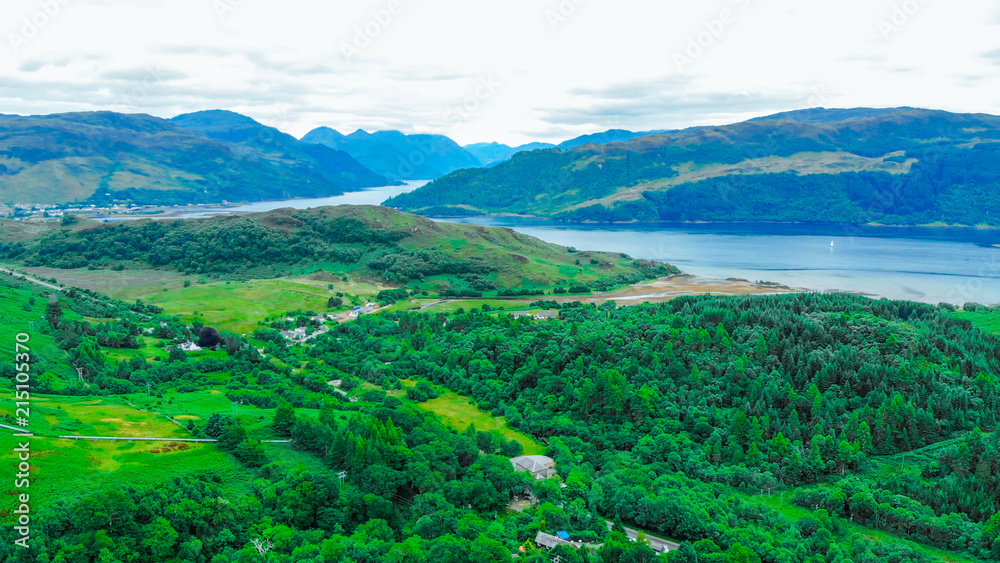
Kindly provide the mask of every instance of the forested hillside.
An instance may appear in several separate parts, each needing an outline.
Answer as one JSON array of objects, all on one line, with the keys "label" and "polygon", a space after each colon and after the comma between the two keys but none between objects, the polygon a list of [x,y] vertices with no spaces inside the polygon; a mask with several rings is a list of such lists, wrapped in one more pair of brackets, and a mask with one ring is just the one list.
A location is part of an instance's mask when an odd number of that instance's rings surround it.
[{"label": "forested hillside", "polygon": [[612,253],[578,252],[503,228],[442,223],[380,207],[344,206],[303,210],[283,209],[265,213],[194,220],[77,224],[72,220],[53,222],[39,232],[20,235],[24,224],[7,220],[10,232],[0,236],[0,259],[15,260],[27,266],[45,266],[66,269],[133,269],[156,268],[229,279],[268,278],[332,268],[382,283],[402,285],[412,282],[482,293],[510,288],[541,289],[560,284],[588,286],[584,289],[602,289],[678,273],[675,267]]},{"label": "forested hillside", "polygon": [[[809,554],[869,560],[831,546],[829,534],[777,523],[776,515],[749,520],[737,501],[743,493],[770,494],[786,489],[797,504],[942,547],[988,558],[1000,554],[997,536],[1000,444],[992,434],[998,415],[997,375],[1000,371],[1000,343],[937,307],[905,302],[875,301],[849,296],[796,295],[773,298],[681,298],[670,303],[621,309],[576,307],[561,309],[562,322],[535,327],[478,313],[456,318],[439,330],[417,317],[404,318],[396,332],[414,348],[386,371],[419,375],[475,398],[482,407],[504,415],[516,427],[547,440],[563,474],[593,483],[580,497],[603,513],[692,542],[710,538],[729,547],[739,541],[769,561],[807,561]],[[366,319],[366,324],[385,340],[386,320]],[[835,487],[797,488],[816,482],[835,483]],[[889,554],[872,545],[880,561]]]},{"label": "forested hillside", "polygon": [[727,126],[703,127],[642,137],[624,142],[518,154],[495,168],[460,171],[388,201],[386,205],[426,214],[461,215],[516,213],[574,221],[648,222],[665,221],[785,221],[909,225],[942,222],[952,224],[1000,224],[995,212],[1000,202],[1000,118],[993,116],[900,108],[896,110],[805,110]]},{"label": "forested hillside", "polygon": [[[131,306],[88,293],[66,292],[55,305],[27,301],[37,290],[4,280],[0,313],[45,307],[47,324],[34,339],[53,339],[85,373],[82,383],[51,374],[35,392],[118,395],[144,405],[148,382],[158,411],[175,412],[216,390],[244,408],[244,415],[216,413],[186,426],[191,435],[215,437],[228,462],[159,485],[108,487],[111,482],[95,473],[93,486],[39,502],[30,552],[0,543],[5,561],[124,561],[132,553],[142,561],[446,562],[542,561],[603,563],[659,560],[643,543],[628,542],[618,525],[609,530],[605,518],[681,541],[669,562],[1000,561],[996,420],[1000,342],[940,307],[843,295],[681,298],[669,303],[626,308],[562,305],[557,320],[537,321],[479,309],[448,314],[372,315],[340,326],[306,346],[291,346],[265,325],[250,335],[222,334],[219,352],[150,354],[135,350],[127,339],[99,339],[112,332],[166,343],[191,337],[198,329],[139,304]],[[523,447],[495,432],[449,429],[420,405],[443,387],[473,398],[479,406],[539,440],[556,463],[559,478],[537,481],[514,471],[508,459]],[[558,531],[595,544],[594,548],[540,551],[531,542],[538,531]],[[530,491],[538,502],[510,512],[508,502]],[[351,401],[326,383],[333,378],[350,391]],[[261,444],[274,436],[292,438],[293,444]],[[95,325],[89,319],[108,315],[119,320]],[[6,383],[14,374],[6,363],[0,370]]]}]

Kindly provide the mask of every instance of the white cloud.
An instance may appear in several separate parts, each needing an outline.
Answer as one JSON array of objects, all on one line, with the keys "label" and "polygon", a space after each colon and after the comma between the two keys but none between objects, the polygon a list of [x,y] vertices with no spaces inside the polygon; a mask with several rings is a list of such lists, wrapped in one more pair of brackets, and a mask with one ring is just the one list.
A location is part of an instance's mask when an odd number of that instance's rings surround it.
[{"label": "white cloud", "polygon": [[[59,0],[60,12],[46,15],[38,0],[5,0],[0,7],[0,114],[106,109],[127,110],[163,116],[218,107],[238,111],[299,136],[321,124],[343,131],[386,129],[450,134],[462,143],[496,140],[514,145],[535,140],[554,141],[613,127],[647,130],[732,121],[768,112],[817,105],[832,107],[909,105],[963,111],[1000,113],[1000,101],[990,94],[998,89],[994,1],[976,0],[948,4],[922,0],[914,11],[902,0],[707,0],[633,0],[629,2],[507,0],[500,2],[377,0],[290,0],[281,3],[258,0],[150,0],[128,3],[93,0]],[[484,80],[496,85],[487,95],[477,95]],[[692,60],[679,68],[678,52]],[[345,57],[345,44],[358,51]]]}]

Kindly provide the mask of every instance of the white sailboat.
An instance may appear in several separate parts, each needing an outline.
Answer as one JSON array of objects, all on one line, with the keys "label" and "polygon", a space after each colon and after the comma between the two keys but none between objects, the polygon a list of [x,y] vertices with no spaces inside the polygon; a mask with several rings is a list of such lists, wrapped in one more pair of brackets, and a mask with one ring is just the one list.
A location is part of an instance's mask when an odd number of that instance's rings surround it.
[{"label": "white sailboat", "polygon": [[835,245],[834,241],[831,241],[830,244],[830,246],[832,249]]}]

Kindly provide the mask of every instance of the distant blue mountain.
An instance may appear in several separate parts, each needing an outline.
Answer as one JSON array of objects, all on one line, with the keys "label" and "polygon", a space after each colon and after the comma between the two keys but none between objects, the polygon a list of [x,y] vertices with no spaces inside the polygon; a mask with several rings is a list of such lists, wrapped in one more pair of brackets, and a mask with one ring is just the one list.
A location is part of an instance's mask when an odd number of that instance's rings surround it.
[{"label": "distant blue mountain", "polygon": [[463,148],[478,158],[481,163],[485,166],[490,167],[494,166],[508,159],[515,154],[526,151],[555,148],[555,145],[549,143],[535,142],[514,147],[496,142],[490,143],[477,143],[463,146]]},{"label": "distant blue mountain", "polygon": [[442,135],[416,134],[408,135],[398,131],[382,131],[371,133],[359,130],[346,136],[329,127],[320,127],[309,132],[302,138],[303,142],[321,145],[346,152],[376,173],[398,180],[436,179],[457,170],[480,167],[482,162],[451,139]]},{"label": "distant blue mountain", "polygon": [[637,138],[656,134],[666,132],[666,130],[656,130],[641,132],[636,132],[618,129],[614,129],[603,132],[580,136],[560,143],[557,147],[561,150],[568,150],[588,144],[604,144],[616,142],[625,142]]}]

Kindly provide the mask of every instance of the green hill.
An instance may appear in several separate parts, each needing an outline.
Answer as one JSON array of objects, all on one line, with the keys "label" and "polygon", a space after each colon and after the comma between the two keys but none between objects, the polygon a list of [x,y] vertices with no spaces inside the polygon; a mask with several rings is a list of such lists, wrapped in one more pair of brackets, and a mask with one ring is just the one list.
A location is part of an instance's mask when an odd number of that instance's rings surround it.
[{"label": "green hill", "polygon": [[190,129],[192,118],[182,119],[177,123],[147,115],[96,112],[30,116],[0,116],[0,201],[7,203],[34,203],[55,204],[86,201],[96,203],[118,201],[145,204],[181,204],[330,196],[357,189],[388,184],[387,179],[374,173],[344,153],[305,143],[239,115],[239,124],[215,122],[228,130],[253,131],[240,139],[209,136],[204,130]]},{"label": "green hill", "polygon": [[0,259],[13,260],[30,267],[134,269],[162,269],[229,279],[267,278],[309,274],[319,270],[343,272],[374,283],[484,292],[518,289],[538,289],[561,285],[577,285],[596,290],[676,273],[678,269],[666,264],[635,260],[621,254],[575,251],[503,228],[443,223],[381,207],[345,206],[303,210],[281,209],[265,213],[194,220],[161,221],[145,220],[110,224],[94,222],[63,226],[53,222],[46,228],[25,228],[26,223],[0,219]]},{"label": "green hill", "polygon": [[1000,117],[905,108],[890,110],[825,110],[820,108],[719,127],[702,127],[635,138],[623,143],[581,146],[568,151],[548,150],[516,154],[508,161],[490,169],[460,171],[388,201],[387,205],[414,212],[439,215],[513,213],[580,221],[620,222],[695,221],[781,221],[906,224],[942,223],[999,225],[1000,201]]}]

